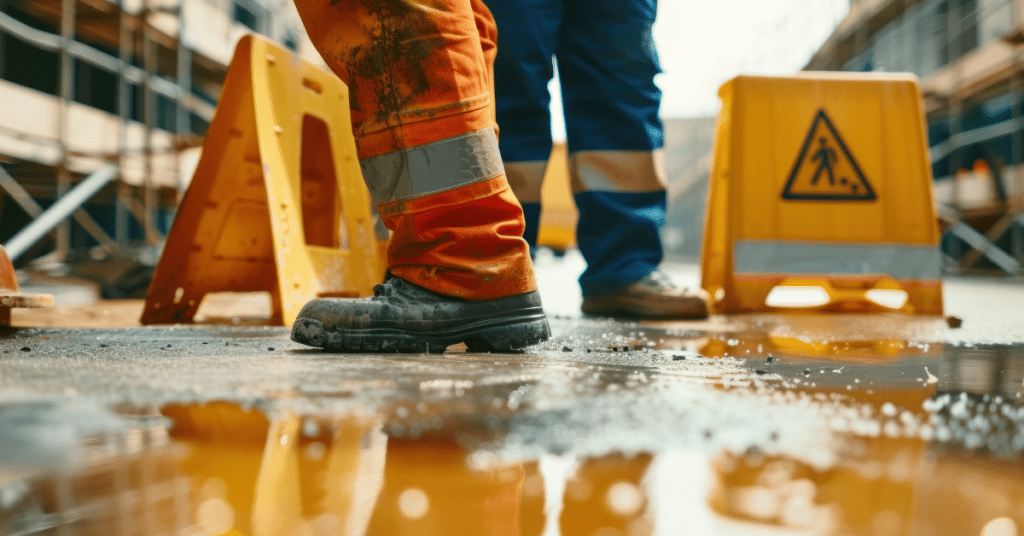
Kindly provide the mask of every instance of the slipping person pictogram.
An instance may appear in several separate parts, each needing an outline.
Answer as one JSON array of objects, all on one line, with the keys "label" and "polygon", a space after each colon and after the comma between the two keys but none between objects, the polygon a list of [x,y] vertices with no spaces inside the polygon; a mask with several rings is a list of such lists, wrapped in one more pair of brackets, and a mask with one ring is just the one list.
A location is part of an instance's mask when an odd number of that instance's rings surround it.
[{"label": "slipping person pictogram", "polygon": [[813,121],[809,132],[799,152],[798,156],[782,194],[784,200],[844,201],[874,201],[877,197],[873,189],[835,126],[823,110],[819,110]]}]

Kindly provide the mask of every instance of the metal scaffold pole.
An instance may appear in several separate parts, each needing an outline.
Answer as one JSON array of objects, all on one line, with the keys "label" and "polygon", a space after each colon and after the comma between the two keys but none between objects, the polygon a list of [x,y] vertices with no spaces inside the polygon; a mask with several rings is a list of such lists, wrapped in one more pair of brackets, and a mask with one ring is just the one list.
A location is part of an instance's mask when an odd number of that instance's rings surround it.
[{"label": "metal scaffold pole", "polygon": [[185,147],[185,142],[191,132],[191,122],[190,111],[187,104],[191,94],[192,74],[192,56],[191,49],[186,45],[185,36],[186,21],[184,9],[186,0],[180,0],[178,6],[178,37],[177,66],[178,98],[176,104],[177,117],[176,122],[176,135],[175,166],[177,198],[175,203],[176,207],[180,202],[183,195],[181,187],[181,152]]},{"label": "metal scaffold pole", "polygon": [[[68,167],[68,112],[73,96],[73,78],[72,57],[69,51],[69,45],[75,37],[76,29],[76,0],[62,0],[60,47],[60,100],[57,116],[57,129],[58,141],[61,153],[56,173],[57,179],[55,197],[59,198],[72,187],[72,177]],[[57,260],[63,261],[68,257],[70,246],[70,221],[64,221],[57,228],[57,234],[55,254]]]},{"label": "metal scaffold pole", "polygon": [[126,77],[126,67],[130,62],[135,48],[134,29],[128,25],[128,17],[122,8],[118,13],[119,30],[118,85],[118,179],[116,187],[115,226],[115,235],[117,243],[123,247],[129,242],[129,222],[130,212],[128,207],[130,200],[131,193],[124,176],[125,158],[128,148],[128,127],[130,116],[130,104],[129,93],[131,88]]},{"label": "metal scaffold pole", "polygon": [[112,164],[108,164],[80,182],[52,205],[33,219],[31,223],[12,237],[4,246],[12,260],[16,260],[51,230],[65,222],[74,213],[90,198],[102,189],[116,175],[116,167]]},{"label": "metal scaffold pole", "polygon": [[[1013,58],[1010,80],[1011,93],[1015,95],[1012,106],[1012,117],[1020,125],[1024,119],[1024,75],[1024,67],[1021,60],[1021,44],[1019,39],[1011,42]],[[1018,216],[1016,222],[1010,224],[1010,254],[1019,262],[1024,263],[1024,216]],[[1011,136],[1011,161],[1018,163],[1024,162],[1024,129],[1015,128]],[[1020,164],[1007,173],[1006,179],[1023,185],[1024,173]],[[1020,20],[1024,10],[1024,0],[1014,0],[1010,13],[1014,15],[1013,20]],[[1017,211],[1023,207],[1016,207]]]},{"label": "metal scaffold pole", "polygon": [[157,56],[155,48],[157,44],[150,34],[151,30],[148,23],[150,11],[148,3],[143,7],[141,24],[142,34],[143,64],[145,72],[145,76],[143,80],[143,113],[145,129],[145,144],[144,148],[145,172],[143,183],[143,206],[144,218],[143,225],[147,244],[151,244],[154,236],[157,234],[155,218],[155,213],[159,207],[154,184],[153,147],[153,134],[156,118],[156,101],[152,86],[152,79],[157,69]]}]

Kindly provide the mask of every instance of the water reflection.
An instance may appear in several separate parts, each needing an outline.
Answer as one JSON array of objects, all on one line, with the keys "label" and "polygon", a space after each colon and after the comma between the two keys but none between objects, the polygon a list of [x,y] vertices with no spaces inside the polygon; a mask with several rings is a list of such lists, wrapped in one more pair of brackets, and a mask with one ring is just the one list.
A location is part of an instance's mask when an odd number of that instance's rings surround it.
[{"label": "water reflection", "polygon": [[7,402],[0,407],[0,518],[0,535],[45,535],[178,534],[185,534],[190,525],[190,482],[181,471],[181,452],[167,437],[167,421],[154,414],[137,414],[126,418],[93,404],[31,399]]},{"label": "water reflection", "polygon": [[707,356],[747,356],[747,364],[763,373],[773,373],[780,388],[816,396],[841,397],[846,408],[870,417],[867,427],[853,425],[855,419],[831,423],[834,430],[845,436],[843,458],[824,470],[785,456],[765,456],[756,449],[742,453],[721,452],[713,460],[715,479],[708,501],[715,511],[727,516],[827,534],[915,535],[932,536],[962,534],[1017,535],[1024,522],[1024,403],[1021,399],[1024,375],[1024,345],[973,345],[925,344],[877,333],[845,333],[835,325],[796,328],[790,323],[779,334],[770,329],[755,333],[726,333],[708,339],[698,350]]},{"label": "water reflection", "polygon": [[797,534],[955,536],[1010,536],[1024,525],[1024,345],[971,346],[921,342],[934,321],[896,320],[898,326],[852,315],[813,321],[757,319],[703,331],[595,322],[527,356],[483,356],[462,352],[436,356],[337,358],[309,352],[275,355],[261,374],[275,375],[281,391],[255,397],[257,407],[217,401],[142,408],[55,400],[5,399],[0,409],[0,535],[56,534],[177,535],[462,535],[587,536]]},{"label": "water reflection", "polygon": [[489,535],[551,534],[612,536],[652,534],[652,523],[646,516],[646,496],[641,480],[652,457],[614,455],[586,461],[559,475],[557,501],[549,499],[550,489],[537,462],[502,462],[492,459],[485,468],[471,461],[471,454],[456,443],[452,428],[414,438],[385,436],[377,419],[360,417],[321,419],[285,415],[269,421],[259,412],[218,403],[164,408],[163,413],[176,421],[170,435],[178,444],[187,445],[189,454],[182,460],[181,470],[193,484],[194,529],[200,534],[247,534],[443,535],[456,534]]},{"label": "water reflection", "polygon": [[[222,402],[165,406],[158,415],[126,410],[118,414],[95,407],[74,409],[57,402],[36,402],[4,407],[0,418],[9,434],[0,453],[0,533],[11,535],[46,534],[301,535],[424,535],[635,536],[659,534],[716,534],[1013,535],[1024,522],[1024,466],[1019,458],[981,456],[912,434],[849,434],[845,457],[826,468],[754,448],[738,453],[722,450],[707,454],[689,449],[578,458],[569,453],[541,455],[539,459],[510,461],[465,448],[457,439],[458,424],[440,426],[418,436],[388,435],[380,415],[319,416],[260,410]],[[926,403],[942,396],[922,389],[859,395],[850,407],[885,406],[882,417],[927,419]],[[41,429],[51,430],[62,425],[66,431],[61,449],[38,450]]]}]

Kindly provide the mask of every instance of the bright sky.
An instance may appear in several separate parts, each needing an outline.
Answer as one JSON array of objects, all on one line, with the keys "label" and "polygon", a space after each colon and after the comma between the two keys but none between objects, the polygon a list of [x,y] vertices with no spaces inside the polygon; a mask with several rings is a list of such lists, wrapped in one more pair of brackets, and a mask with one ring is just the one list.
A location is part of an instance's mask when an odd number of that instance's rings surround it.
[{"label": "bright sky", "polygon": [[[717,90],[722,83],[739,74],[789,74],[801,69],[847,13],[850,0],[660,0],[658,17],[654,31],[664,73],[655,80],[663,91],[662,116],[668,118],[716,115],[719,108]],[[558,138],[564,138],[564,129],[559,107],[553,107],[553,128]],[[554,102],[558,103],[557,87],[552,87]]]}]

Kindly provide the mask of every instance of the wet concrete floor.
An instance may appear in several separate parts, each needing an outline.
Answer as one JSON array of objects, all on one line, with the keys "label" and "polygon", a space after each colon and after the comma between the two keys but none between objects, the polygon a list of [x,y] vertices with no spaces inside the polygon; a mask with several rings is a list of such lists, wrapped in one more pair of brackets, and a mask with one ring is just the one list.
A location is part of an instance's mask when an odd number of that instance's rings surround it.
[{"label": "wet concrete floor", "polygon": [[[573,536],[825,534],[850,535],[1017,535],[1024,525],[1024,283],[952,278],[945,284],[946,312],[964,319],[962,328],[951,329],[945,319],[884,314],[854,315],[775,314],[716,317],[706,322],[633,323],[580,317],[572,283],[577,267],[569,260],[537,265],[555,338],[520,355],[475,354],[456,347],[441,355],[341,355],[309,349],[288,341],[286,328],[243,325],[11,329],[0,334],[0,534],[335,535],[560,535]],[[692,282],[692,268],[679,268],[678,279]]]}]

